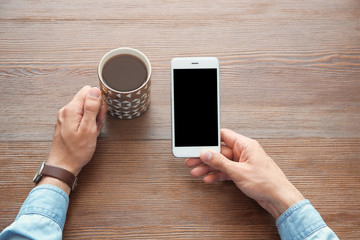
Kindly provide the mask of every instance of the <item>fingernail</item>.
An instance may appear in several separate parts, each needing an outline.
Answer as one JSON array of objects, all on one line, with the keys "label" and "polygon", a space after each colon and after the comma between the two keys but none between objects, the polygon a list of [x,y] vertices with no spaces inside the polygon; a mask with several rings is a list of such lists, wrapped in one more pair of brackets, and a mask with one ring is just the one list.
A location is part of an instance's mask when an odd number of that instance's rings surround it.
[{"label": "fingernail", "polygon": [[97,88],[93,88],[89,90],[89,96],[95,98],[99,98],[101,94],[99,89]]},{"label": "fingernail", "polygon": [[210,160],[212,157],[212,153],[208,151],[204,152],[201,154],[201,159],[206,162],[210,161]]}]

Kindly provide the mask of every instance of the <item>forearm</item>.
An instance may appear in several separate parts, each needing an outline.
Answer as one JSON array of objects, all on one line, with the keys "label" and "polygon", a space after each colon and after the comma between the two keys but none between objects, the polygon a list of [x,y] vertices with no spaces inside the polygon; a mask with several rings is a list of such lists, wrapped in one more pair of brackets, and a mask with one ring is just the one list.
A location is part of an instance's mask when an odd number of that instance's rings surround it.
[{"label": "forearm", "polygon": [[14,222],[0,233],[0,239],[17,239],[21,236],[30,239],[62,239],[62,232],[64,227],[69,200],[68,195],[61,189],[53,185],[46,185],[42,184],[32,190],[23,204]]}]

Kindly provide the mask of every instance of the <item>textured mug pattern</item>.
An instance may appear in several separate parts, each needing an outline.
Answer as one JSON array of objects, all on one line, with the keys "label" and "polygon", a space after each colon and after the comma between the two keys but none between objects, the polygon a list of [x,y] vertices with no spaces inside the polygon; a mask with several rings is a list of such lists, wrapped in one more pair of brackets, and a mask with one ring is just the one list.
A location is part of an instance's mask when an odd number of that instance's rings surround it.
[{"label": "textured mug pattern", "polygon": [[102,83],[100,83],[101,87],[102,95],[103,100],[107,103],[108,107],[108,111],[110,115],[116,117],[120,119],[131,119],[136,118],[142,115],[148,108],[150,104],[150,86],[151,82],[149,81],[140,88],[136,90],[131,92],[119,93],[113,91],[106,86]]}]

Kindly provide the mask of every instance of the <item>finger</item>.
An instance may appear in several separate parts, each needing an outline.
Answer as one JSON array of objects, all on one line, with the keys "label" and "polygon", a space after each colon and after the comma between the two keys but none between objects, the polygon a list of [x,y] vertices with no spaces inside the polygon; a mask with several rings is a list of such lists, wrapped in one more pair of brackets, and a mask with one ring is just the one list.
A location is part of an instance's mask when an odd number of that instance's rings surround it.
[{"label": "finger", "polygon": [[210,174],[203,178],[203,181],[208,184],[212,184],[218,182],[230,180],[228,176],[225,173],[217,171],[218,172],[215,172],[211,174]]},{"label": "finger", "polygon": [[88,91],[92,88],[89,86],[85,86],[81,89],[80,89],[69,104],[70,105],[81,106],[82,111]]},{"label": "finger", "polygon": [[72,100],[58,112],[58,120],[68,126],[67,130],[77,131],[81,122],[84,110],[84,105],[87,93],[90,88],[89,86],[85,86],[80,90],[79,90]]},{"label": "finger", "polygon": [[200,159],[207,165],[216,170],[221,171],[230,176],[233,172],[236,167],[237,163],[231,160],[230,160],[220,153],[215,152],[211,151],[205,151],[200,154]]},{"label": "finger", "polygon": [[226,145],[232,149],[234,148],[236,143],[240,143],[241,144],[240,147],[243,147],[245,142],[252,140],[240,134],[236,133],[229,129],[221,129],[221,138],[222,140]]},{"label": "finger", "polygon": [[189,158],[185,160],[185,164],[189,167],[192,167],[197,166],[203,163],[200,159],[201,158]]},{"label": "finger", "polygon": [[191,170],[190,173],[193,177],[200,177],[208,174],[215,171],[214,169],[205,164],[203,164]]},{"label": "finger", "polygon": [[225,145],[222,145],[221,148],[221,154],[222,154],[227,158],[233,160],[233,150],[229,147]]},{"label": "finger", "polygon": [[[200,159],[201,158],[189,158],[185,160],[185,164],[189,167],[192,167],[197,166],[203,163]],[[221,153],[226,157],[230,159],[234,158],[233,157],[233,154],[232,149],[225,145],[222,145],[221,148]]]},{"label": "finger", "polygon": [[96,123],[97,127],[98,135],[99,137],[100,133],[104,126],[104,122],[101,122],[97,123],[99,122]]},{"label": "finger", "polygon": [[96,118],[100,110],[101,104],[101,93],[99,89],[94,87],[94,88],[89,89],[88,93],[85,100],[84,109],[84,114],[79,127],[79,130],[82,131],[84,130],[93,131],[97,133],[98,131],[97,125]]},{"label": "finger", "polygon": [[101,107],[99,112],[97,116],[97,121],[98,123],[103,122],[104,119],[107,111],[108,109],[107,105],[103,100],[101,106]]}]

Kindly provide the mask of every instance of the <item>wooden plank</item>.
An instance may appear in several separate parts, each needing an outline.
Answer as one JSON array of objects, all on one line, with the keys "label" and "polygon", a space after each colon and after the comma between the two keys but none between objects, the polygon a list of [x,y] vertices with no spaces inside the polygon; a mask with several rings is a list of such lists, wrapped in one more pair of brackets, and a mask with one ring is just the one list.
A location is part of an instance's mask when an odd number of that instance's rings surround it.
[{"label": "wooden plank", "polygon": [[[234,129],[246,135],[259,138],[276,136],[287,137],[357,137],[360,130],[359,116],[360,112],[360,80],[360,68],[340,69],[325,70],[314,67],[296,68],[280,61],[275,66],[267,67],[272,62],[264,55],[256,57],[251,55],[242,57],[242,63],[224,58],[222,62],[221,83],[221,106],[222,126]],[[3,80],[1,92],[4,104],[2,110],[0,132],[0,140],[51,140],[56,113],[60,108],[69,102],[74,94],[84,85],[97,86],[96,66],[79,69],[71,68],[47,70],[35,69],[17,69],[11,68],[0,72],[0,76]],[[151,102],[150,110],[142,117],[133,121],[120,121],[109,117],[103,132],[110,138],[127,138],[166,139],[170,139],[170,86],[169,79],[170,75],[168,66],[154,66]],[[242,68],[251,62],[260,62],[247,69]],[[344,58],[342,63],[351,64],[351,58],[349,54],[348,59]],[[313,61],[311,54],[306,61]],[[258,76],[254,79],[254,70]],[[24,86],[18,89],[13,86]],[[332,68],[328,64],[326,68]]]},{"label": "wooden plank", "polygon": [[334,19],[329,13],[336,16],[340,19],[355,19],[359,14],[357,1],[352,0],[336,1],[319,1],[315,4],[310,0],[300,2],[276,1],[277,2],[263,0],[254,2],[252,1],[238,1],[234,0],[224,1],[213,1],[210,3],[204,0],[194,2],[190,0],[185,0],[182,2],[177,2],[157,0],[146,0],[139,2],[130,3],[126,1],[92,1],[80,0],[75,2],[63,0],[59,0],[45,3],[39,2],[35,0],[24,2],[17,0],[2,2],[1,15],[1,19],[16,19],[29,20],[33,19],[38,20],[50,19],[55,20],[59,19],[78,20],[86,19],[89,20],[109,19],[107,20],[122,19],[130,19],[141,20],[150,18],[155,19],[164,18],[182,20],[187,15],[200,19],[213,19],[214,16],[221,16],[226,19],[230,20],[239,19],[254,19],[254,20],[271,18],[276,19],[300,20],[309,19]]},{"label": "wooden plank", "polygon": [[[126,141],[110,141],[100,138],[94,158],[79,176],[79,187],[72,195],[65,232],[65,238],[97,238],[101,235],[124,238],[135,236],[139,238],[200,238],[206,232],[203,238],[226,238],[230,239],[241,238],[249,239],[261,234],[275,239],[277,232],[273,218],[253,201],[245,196],[231,182],[213,185],[204,185],[201,180],[190,177],[189,170],[183,163],[183,159],[176,159],[170,154],[170,140]],[[289,178],[320,212],[327,223],[342,238],[360,236],[357,230],[360,226],[357,220],[360,216],[360,179],[359,175],[360,139],[327,138],[271,139],[259,139],[270,156],[273,157]],[[0,200],[2,204],[0,228],[4,227],[12,221],[29,190],[32,186],[31,179],[39,163],[48,156],[49,142],[31,142],[0,142],[0,174],[0,192],[11,192],[11,194],[1,194]],[[212,226],[219,227],[211,231]]]}]

